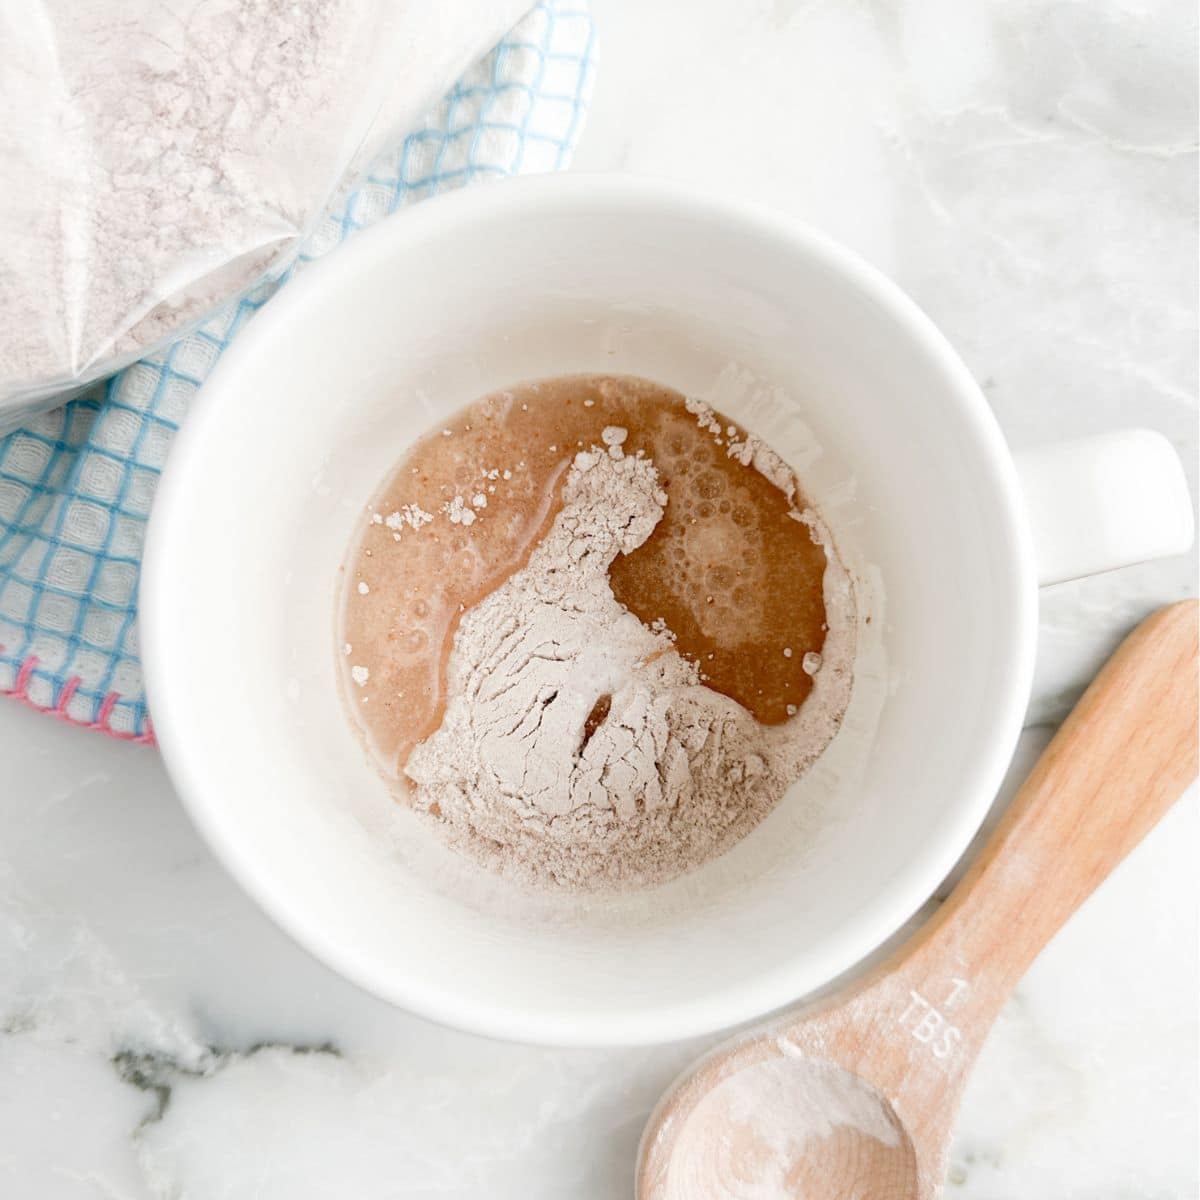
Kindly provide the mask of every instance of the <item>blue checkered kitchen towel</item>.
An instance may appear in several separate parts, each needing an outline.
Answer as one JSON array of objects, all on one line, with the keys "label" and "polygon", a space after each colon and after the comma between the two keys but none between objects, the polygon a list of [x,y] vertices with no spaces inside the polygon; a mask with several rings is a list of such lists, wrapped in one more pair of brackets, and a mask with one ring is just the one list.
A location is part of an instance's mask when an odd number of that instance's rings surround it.
[{"label": "blue checkered kitchen towel", "polygon": [[593,26],[582,0],[542,0],[490,54],[469,70],[398,151],[375,163],[363,182],[328,213],[287,274],[213,316],[200,329],[0,441],[0,692],[63,719],[130,740],[153,741],[138,652],[135,603],[145,525],[173,436],[197,389],[241,327],[290,275],[346,238],[399,207],[479,179],[564,168],[569,163],[589,100],[594,68]]}]

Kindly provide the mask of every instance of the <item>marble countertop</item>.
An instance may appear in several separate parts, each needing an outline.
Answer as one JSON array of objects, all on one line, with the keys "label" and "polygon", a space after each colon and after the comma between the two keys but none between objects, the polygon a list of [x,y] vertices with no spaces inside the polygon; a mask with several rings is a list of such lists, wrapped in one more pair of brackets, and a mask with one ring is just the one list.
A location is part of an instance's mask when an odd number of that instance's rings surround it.
[{"label": "marble countertop", "polygon": [[[537,1200],[628,1198],[638,1131],[660,1090],[713,1039],[634,1051],[563,1051],[496,1043],[442,1029],[384,1006],[323,969],[277,931],[223,873],[182,814],[155,751],[111,742],[1,703],[0,728],[0,1195],[19,1200],[291,1200],[435,1197]],[[593,0],[603,53],[594,108],[575,164],[581,169],[642,171],[733,187],[825,227],[897,278],[942,326],[978,375],[1014,445],[1131,424],[1163,430],[1184,455],[1196,494],[1196,12],[1188,0],[904,0],[890,5],[783,0],[697,0],[684,10],[672,0]],[[986,1046],[961,1116],[946,1195],[961,1200],[1182,1200],[1197,1196],[1197,804],[1195,788],[1066,927],[1024,980]],[[1196,555],[1046,590],[1034,700],[1009,786],[1019,780],[1086,679],[1119,637],[1155,605],[1196,593]]]}]

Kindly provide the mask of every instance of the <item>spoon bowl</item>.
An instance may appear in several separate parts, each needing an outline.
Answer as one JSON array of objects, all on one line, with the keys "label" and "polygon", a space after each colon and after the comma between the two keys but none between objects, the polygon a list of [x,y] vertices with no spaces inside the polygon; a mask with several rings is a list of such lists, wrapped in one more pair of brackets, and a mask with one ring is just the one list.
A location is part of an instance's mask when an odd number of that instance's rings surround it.
[{"label": "spoon bowl", "polygon": [[920,1173],[916,1149],[890,1102],[870,1082],[834,1063],[804,1055],[785,1038],[780,1044],[764,1038],[747,1044],[739,1055],[717,1057],[709,1064],[719,1077],[707,1078],[702,1067],[693,1078],[695,1102],[684,1115],[670,1144],[663,1195],[673,1200],[718,1196],[748,1200],[763,1196],[802,1196],[809,1200],[837,1200],[868,1195],[874,1200],[920,1200]]},{"label": "spoon bowl", "polygon": [[959,1099],[987,1033],[1021,975],[1066,920],[1165,813],[1197,774],[1198,662],[1197,601],[1188,601],[1161,609],[1143,622],[1110,659],[1053,739],[987,844],[948,901],[914,938],[849,992],[783,1018],[714,1051],[674,1085],[653,1114],[643,1135],[637,1176],[638,1200],[932,1200],[940,1188]]}]

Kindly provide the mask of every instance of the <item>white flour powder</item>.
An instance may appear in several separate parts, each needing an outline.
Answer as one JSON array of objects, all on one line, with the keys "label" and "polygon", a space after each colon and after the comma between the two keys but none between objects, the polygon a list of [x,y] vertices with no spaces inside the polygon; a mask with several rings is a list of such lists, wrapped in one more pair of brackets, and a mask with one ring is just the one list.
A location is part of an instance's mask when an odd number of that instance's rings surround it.
[{"label": "white flour powder", "polygon": [[359,0],[87,0],[0,0],[0,228],[6,241],[0,259],[0,401],[98,374],[105,364],[143,351],[286,259],[343,178],[417,118],[465,65],[528,7],[528,0],[442,0],[437,4]]},{"label": "white flour powder", "polygon": [[829,544],[825,587],[830,629],[816,685],[799,716],[779,727],[763,727],[737,702],[702,685],[697,669],[675,650],[669,633],[648,628],[614,599],[606,572],[614,559],[641,546],[659,521],[667,500],[650,461],[622,453],[623,430],[605,429],[604,446],[577,455],[564,485],[562,512],[525,567],[463,616],[448,664],[448,705],[440,727],[411,753],[405,770],[416,786],[415,806],[438,820],[452,841],[491,866],[523,878],[585,889],[635,886],[668,879],[721,852],[751,829],[777,802],[785,788],[818,755],[835,732],[849,692],[853,601],[848,581]]},{"label": "white flour powder", "polygon": [[662,1193],[666,1200],[849,1200],[869,1200],[864,1177],[893,1184],[885,1193],[898,1199],[916,1195],[916,1161],[911,1142],[887,1100],[868,1083],[836,1065],[816,1060],[771,1057],[737,1071],[708,1091],[686,1118],[674,1141]]}]

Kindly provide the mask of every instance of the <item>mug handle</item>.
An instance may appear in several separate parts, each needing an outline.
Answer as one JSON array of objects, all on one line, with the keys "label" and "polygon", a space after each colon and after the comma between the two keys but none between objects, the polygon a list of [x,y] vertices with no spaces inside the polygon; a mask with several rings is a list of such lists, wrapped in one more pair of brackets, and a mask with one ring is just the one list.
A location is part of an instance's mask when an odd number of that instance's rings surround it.
[{"label": "mug handle", "polygon": [[1014,454],[1035,543],[1039,585],[1061,582],[1152,559],[1185,553],[1192,544],[1194,529],[1193,511],[1187,481],[1177,452],[1161,433],[1145,429],[1126,429],[1070,441],[1037,446]]}]

